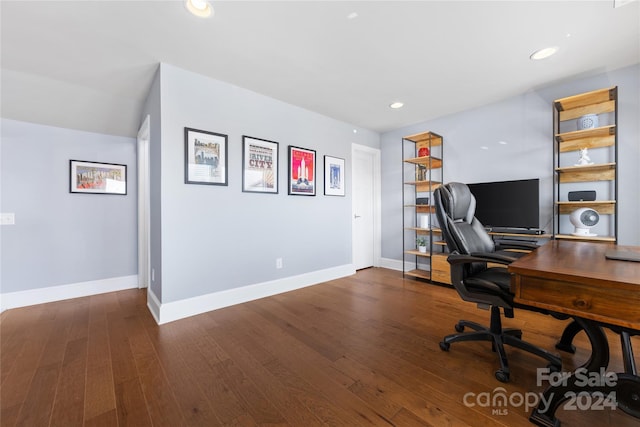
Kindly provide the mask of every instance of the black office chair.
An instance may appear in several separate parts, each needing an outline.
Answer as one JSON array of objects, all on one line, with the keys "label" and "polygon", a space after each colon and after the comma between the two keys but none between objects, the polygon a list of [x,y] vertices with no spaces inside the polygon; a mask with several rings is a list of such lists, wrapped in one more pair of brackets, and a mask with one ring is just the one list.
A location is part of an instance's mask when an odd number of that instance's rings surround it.
[{"label": "black office chair", "polygon": [[[556,355],[522,340],[522,330],[502,327],[500,308],[504,313],[505,317],[514,318],[514,306],[513,295],[510,291],[510,275],[505,267],[488,267],[487,263],[507,265],[517,259],[522,253],[508,251],[508,249],[535,249],[537,245],[527,242],[512,242],[498,246],[488,234],[481,223],[474,217],[475,209],[475,198],[465,184],[453,182],[439,187],[434,193],[434,198],[438,222],[450,253],[448,258],[451,268],[451,277],[453,285],[463,300],[476,303],[482,307],[489,307],[491,312],[490,326],[486,327],[475,322],[460,320],[454,328],[460,333],[446,336],[440,344],[442,351],[448,351],[451,343],[461,341],[491,341],[493,350],[498,353],[501,367],[495,373],[495,377],[502,382],[509,382],[509,368],[504,345],[508,344],[539,356],[550,362],[549,368],[559,371],[561,367],[561,359]],[[473,332],[463,332],[468,326]]]}]

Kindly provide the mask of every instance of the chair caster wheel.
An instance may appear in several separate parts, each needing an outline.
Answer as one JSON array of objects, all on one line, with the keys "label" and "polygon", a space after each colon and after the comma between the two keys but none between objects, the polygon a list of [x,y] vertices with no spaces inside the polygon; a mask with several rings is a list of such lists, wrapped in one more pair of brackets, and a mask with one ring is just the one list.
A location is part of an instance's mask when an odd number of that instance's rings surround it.
[{"label": "chair caster wheel", "polygon": [[441,342],[439,344],[441,350],[444,351],[449,351],[450,347],[450,345],[449,343]]},{"label": "chair caster wheel", "polygon": [[464,332],[465,327],[464,326],[460,324],[456,324],[455,326],[455,330],[460,333]]},{"label": "chair caster wheel", "polygon": [[495,378],[499,381],[505,383],[509,382],[509,372],[505,372],[504,370],[500,369],[495,372]]}]

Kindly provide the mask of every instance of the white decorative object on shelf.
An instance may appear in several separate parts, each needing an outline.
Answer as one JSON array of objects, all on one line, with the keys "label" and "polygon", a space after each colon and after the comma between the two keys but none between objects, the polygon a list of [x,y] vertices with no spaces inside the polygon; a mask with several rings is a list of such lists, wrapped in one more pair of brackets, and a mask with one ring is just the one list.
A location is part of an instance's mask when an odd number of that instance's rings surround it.
[{"label": "white decorative object on shelf", "polygon": [[577,123],[577,129],[580,130],[590,129],[598,127],[599,123],[599,119],[597,114],[588,114],[578,118]]},{"label": "white decorative object on shelf", "polygon": [[424,215],[420,216],[420,228],[427,229],[429,228],[430,224],[430,220],[429,215]]},{"label": "white decorative object on shelf", "polygon": [[596,225],[599,221],[599,216],[598,212],[590,208],[581,208],[573,211],[570,215],[570,222],[574,225],[575,229],[571,235],[583,237],[588,237],[597,236],[597,234],[590,232],[590,228]]},{"label": "white decorative object on shelf", "polygon": [[583,148],[581,149],[580,150],[580,157],[578,161],[579,162],[574,165],[577,166],[581,166],[590,165],[594,164],[588,155],[588,150],[587,148]]}]

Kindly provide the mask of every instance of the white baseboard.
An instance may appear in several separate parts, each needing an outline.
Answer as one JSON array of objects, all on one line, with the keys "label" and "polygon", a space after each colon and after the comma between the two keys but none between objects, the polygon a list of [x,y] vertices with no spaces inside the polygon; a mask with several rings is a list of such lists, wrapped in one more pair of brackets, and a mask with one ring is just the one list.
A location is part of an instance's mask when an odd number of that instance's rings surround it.
[{"label": "white baseboard", "polygon": [[307,273],[299,275],[212,293],[186,299],[165,303],[160,303],[154,294],[148,290],[148,306],[158,324],[163,324],[217,309],[297,289],[355,274],[355,267],[352,263],[322,270]]},{"label": "white baseboard", "polygon": [[403,264],[402,260],[398,260],[386,258],[380,258],[380,267],[386,268],[399,271],[403,271]]},{"label": "white baseboard", "polygon": [[54,286],[0,294],[0,311],[10,309],[51,302],[122,290],[136,288],[138,287],[138,275],[132,275],[130,276],[125,276],[77,283],[64,285]]},{"label": "white baseboard", "polygon": [[[403,269],[403,260],[398,260],[386,258],[380,258],[380,267],[386,268],[399,271],[408,271],[415,269],[416,267],[415,263],[411,262],[405,263],[405,268]],[[423,270],[430,270],[430,264],[425,264],[419,263],[418,267]]]},{"label": "white baseboard", "polygon": [[159,325],[160,321],[160,310],[161,304],[159,300],[151,288],[147,288],[147,306],[155,320]]}]

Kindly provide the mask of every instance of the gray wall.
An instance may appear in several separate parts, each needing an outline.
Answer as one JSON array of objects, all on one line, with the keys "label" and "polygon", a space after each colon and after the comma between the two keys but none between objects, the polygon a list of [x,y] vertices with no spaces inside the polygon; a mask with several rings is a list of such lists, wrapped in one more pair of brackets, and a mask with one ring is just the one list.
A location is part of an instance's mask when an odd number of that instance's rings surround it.
[{"label": "gray wall", "polygon": [[[378,147],[379,134],[361,129],[355,134],[353,126],[256,93],[161,63],[161,134],[162,302],[166,303],[191,297],[344,265],[351,264],[351,143]],[[228,135],[228,186],[193,185],[184,183],[184,126]],[[242,193],[242,135],[279,142],[279,194]],[[287,195],[287,162],[289,145],[316,150],[317,162],[316,181],[316,197]],[[346,197],[323,196],[323,155],[340,157],[346,159]],[[284,269],[276,269],[276,257],[283,258]]]},{"label": "gray wall", "polygon": [[[1,292],[5,293],[137,274],[137,237],[136,200],[137,194],[136,161],[136,140],[131,138],[111,136],[2,119],[1,140],[1,212],[15,212],[16,225],[3,225],[1,231]],[[127,164],[128,195],[69,194],[69,159]]]},{"label": "gray wall", "polygon": [[[150,287],[163,303],[351,263],[351,142],[382,149],[383,258],[401,259],[401,136],[430,129],[444,136],[445,179],[472,182],[541,177],[541,225],[546,228],[551,216],[552,125],[551,100],[612,85],[619,85],[620,244],[639,245],[640,189],[640,69],[638,65],[586,78],[550,85],[491,105],[421,123],[381,135],[362,129],[355,135],[352,126],[243,89],[163,64],[154,82],[143,113],[151,115],[151,198],[152,236],[151,261],[156,276]],[[132,275],[137,273],[136,140],[2,119],[1,161],[1,212],[16,212],[16,226],[1,226],[1,293]],[[184,185],[184,150],[183,129],[187,126],[229,135],[229,187]],[[242,134],[280,142],[279,195],[242,193],[241,189],[241,152]],[[127,164],[129,194],[121,196],[69,194],[68,189],[68,159],[92,160]],[[317,197],[287,196],[287,145],[295,145],[317,150]],[[323,197],[323,157],[327,154],[347,159],[347,197]],[[284,269],[275,269],[275,257],[283,257]]]},{"label": "gray wall", "polygon": [[[640,245],[640,228],[637,220],[640,216],[640,93],[639,86],[640,66],[636,65],[586,78],[576,78],[566,82],[556,83],[493,104],[427,121],[386,133],[381,136],[382,163],[382,201],[383,207],[382,230],[382,257],[402,260],[402,216],[401,137],[428,130],[444,135],[444,181],[479,182],[534,178],[540,178],[540,226],[548,231],[552,229],[553,177],[553,149],[552,100],[584,92],[617,85],[619,89],[619,244]],[[498,144],[505,140],[506,145]]]}]

